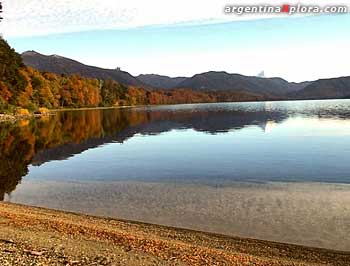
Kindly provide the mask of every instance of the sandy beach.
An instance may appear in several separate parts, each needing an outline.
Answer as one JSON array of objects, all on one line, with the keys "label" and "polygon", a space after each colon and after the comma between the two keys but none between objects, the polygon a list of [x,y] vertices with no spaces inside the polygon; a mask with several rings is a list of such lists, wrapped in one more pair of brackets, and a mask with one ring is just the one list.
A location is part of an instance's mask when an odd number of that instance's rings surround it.
[{"label": "sandy beach", "polygon": [[201,232],[114,219],[90,216],[8,203],[0,203],[0,265],[348,265],[350,258],[350,253],[264,241],[231,237]]}]

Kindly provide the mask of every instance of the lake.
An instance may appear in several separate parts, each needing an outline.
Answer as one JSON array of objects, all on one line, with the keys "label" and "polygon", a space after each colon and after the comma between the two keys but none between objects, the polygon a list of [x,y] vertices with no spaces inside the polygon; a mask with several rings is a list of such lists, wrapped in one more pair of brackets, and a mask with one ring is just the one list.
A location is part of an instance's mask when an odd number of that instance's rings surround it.
[{"label": "lake", "polygon": [[231,235],[350,251],[350,151],[350,100],[326,100],[322,101],[299,101],[199,104],[92,110],[61,111],[52,116],[0,124],[0,198],[5,201],[103,216],[107,216]]}]

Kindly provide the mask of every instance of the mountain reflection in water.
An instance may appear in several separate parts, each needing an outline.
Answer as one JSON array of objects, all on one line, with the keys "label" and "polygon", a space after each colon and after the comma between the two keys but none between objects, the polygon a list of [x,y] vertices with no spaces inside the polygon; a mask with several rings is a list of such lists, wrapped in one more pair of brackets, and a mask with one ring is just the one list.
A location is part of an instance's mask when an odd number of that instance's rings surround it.
[{"label": "mountain reflection in water", "polygon": [[116,142],[123,143],[137,134],[146,135],[155,135],[177,129],[190,129],[208,134],[224,133],[238,131],[247,127],[256,126],[267,132],[276,124],[280,124],[289,118],[296,117],[308,117],[320,119],[340,120],[344,121],[350,118],[350,102],[345,100],[336,101],[284,102],[205,104],[144,107],[125,109],[84,110],[74,111],[66,111],[58,112],[53,116],[36,119],[20,121],[14,124],[8,123],[0,123],[0,199],[3,200],[5,193],[10,193],[27,173],[29,164],[37,166],[53,160],[64,160],[88,149],[92,149],[104,144]]}]

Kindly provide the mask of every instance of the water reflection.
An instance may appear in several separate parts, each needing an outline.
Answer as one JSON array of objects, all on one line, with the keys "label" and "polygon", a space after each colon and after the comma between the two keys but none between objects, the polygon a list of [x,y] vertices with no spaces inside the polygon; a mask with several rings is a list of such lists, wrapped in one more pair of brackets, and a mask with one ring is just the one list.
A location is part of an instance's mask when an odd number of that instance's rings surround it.
[{"label": "water reflection", "polygon": [[338,122],[342,126],[350,117],[350,102],[346,100],[336,101],[280,102],[252,103],[210,104],[166,106],[146,107],[130,109],[93,110],[59,112],[53,116],[10,124],[4,123],[0,125],[0,199],[4,199],[4,194],[14,190],[22,177],[28,173],[28,165],[32,164],[38,166],[46,162],[54,160],[63,160],[89,149],[97,147],[103,144],[115,142],[122,143],[138,134],[147,135],[155,135],[176,129],[192,129],[199,132],[213,134],[230,132],[253,126],[259,127],[266,132],[270,132],[274,127],[292,117],[313,118],[316,126],[320,120],[333,127],[332,122]]},{"label": "water reflection", "polygon": [[19,203],[122,218],[270,240],[349,250],[350,242],[342,236],[350,234],[349,222],[350,186],[343,183],[350,183],[350,166],[348,162],[350,155],[350,100],[331,101],[310,101],[208,104],[142,107],[129,109],[92,110],[59,112],[53,116],[12,123],[0,123],[0,199]]}]

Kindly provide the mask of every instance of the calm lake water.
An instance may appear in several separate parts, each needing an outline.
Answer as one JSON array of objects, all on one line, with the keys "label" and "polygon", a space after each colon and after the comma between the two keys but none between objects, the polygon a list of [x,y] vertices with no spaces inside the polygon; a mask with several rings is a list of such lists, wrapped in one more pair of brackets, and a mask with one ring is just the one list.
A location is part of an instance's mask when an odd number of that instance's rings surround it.
[{"label": "calm lake water", "polygon": [[72,111],[59,112],[53,116],[14,123],[0,123],[0,198],[6,201],[99,215],[108,216],[233,235],[350,251],[350,100],[329,100],[325,101],[301,101],[203,104],[130,108],[120,109]]}]

